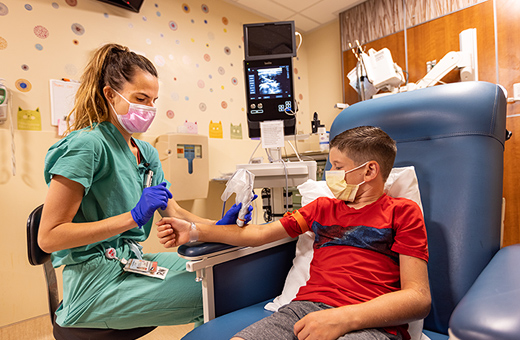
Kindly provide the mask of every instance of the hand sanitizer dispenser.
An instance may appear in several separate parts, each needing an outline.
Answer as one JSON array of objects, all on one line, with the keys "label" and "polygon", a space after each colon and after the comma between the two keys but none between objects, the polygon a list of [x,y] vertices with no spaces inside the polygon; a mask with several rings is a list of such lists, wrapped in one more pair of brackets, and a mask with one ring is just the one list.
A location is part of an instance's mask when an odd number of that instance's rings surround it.
[{"label": "hand sanitizer dispenser", "polygon": [[2,124],[7,120],[8,104],[8,93],[7,88],[3,83],[1,78],[0,81],[0,124]]},{"label": "hand sanitizer dispenser", "polygon": [[169,133],[160,136],[156,139],[155,146],[158,151],[164,173],[166,179],[172,183],[170,190],[177,201],[197,199],[207,197],[209,186],[208,137],[196,134]]}]

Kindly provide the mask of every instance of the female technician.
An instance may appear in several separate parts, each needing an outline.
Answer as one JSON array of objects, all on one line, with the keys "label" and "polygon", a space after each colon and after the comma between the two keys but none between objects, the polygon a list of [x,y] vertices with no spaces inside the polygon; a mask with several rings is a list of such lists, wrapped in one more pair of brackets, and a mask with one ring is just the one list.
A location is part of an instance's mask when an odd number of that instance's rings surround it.
[{"label": "female technician", "polygon": [[[158,210],[162,216],[174,216],[193,222],[216,223],[194,215],[179,206],[167,188],[170,184],[165,180],[157,152],[150,144],[133,138],[132,134],[145,132],[152,122],[156,112],[154,105],[159,91],[157,71],[150,61],[120,45],[108,44],[97,50],[88,64],[82,77],[73,111],[75,120],[68,135],[50,148],[45,160],[45,179],[49,187],[43,210],[38,242],[43,250],[52,254],[52,262],[55,267],[63,266],[63,302],[56,312],[56,321],[61,326],[122,329],[150,326],[181,324],[201,321],[202,311],[201,287],[193,274],[185,271],[185,261],[174,253],[142,254],[139,242],[146,240],[150,234],[154,212]],[[126,260],[141,258],[145,261],[133,261],[135,268],[149,274],[160,274],[158,278],[124,271]],[[233,206],[218,224],[234,224],[240,207]]]}]

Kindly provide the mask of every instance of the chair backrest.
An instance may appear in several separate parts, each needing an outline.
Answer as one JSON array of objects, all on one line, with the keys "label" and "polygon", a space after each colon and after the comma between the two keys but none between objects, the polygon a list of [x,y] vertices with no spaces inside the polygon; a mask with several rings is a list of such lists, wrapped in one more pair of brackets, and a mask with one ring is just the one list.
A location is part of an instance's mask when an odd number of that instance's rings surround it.
[{"label": "chair backrest", "polygon": [[43,204],[33,210],[30,214],[27,221],[27,241],[28,259],[31,265],[41,265],[50,260],[50,254],[46,253],[39,247],[38,242],[38,234],[41,217],[41,215],[43,208]]},{"label": "chair backrest", "polygon": [[43,251],[38,244],[38,234],[43,206],[43,204],[33,210],[30,214],[27,221],[27,241],[28,259],[31,265],[35,266],[39,265],[43,265],[43,268],[47,285],[47,292],[50,318],[52,324],[54,321],[54,314],[59,305],[59,294],[57,280],[55,271],[50,260],[50,254]]},{"label": "chair backrest", "polygon": [[439,86],[387,96],[354,104],[341,112],[331,125],[330,138],[350,128],[366,125],[379,126],[395,140],[398,148],[395,166],[415,166],[419,183],[428,237],[430,257],[428,266],[432,298],[432,309],[424,324],[425,329],[447,334],[449,318],[453,310],[483,269],[500,247],[500,235],[503,171],[503,154],[505,138],[506,99],[502,90],[496,85],[484,82],[464,82]]}]

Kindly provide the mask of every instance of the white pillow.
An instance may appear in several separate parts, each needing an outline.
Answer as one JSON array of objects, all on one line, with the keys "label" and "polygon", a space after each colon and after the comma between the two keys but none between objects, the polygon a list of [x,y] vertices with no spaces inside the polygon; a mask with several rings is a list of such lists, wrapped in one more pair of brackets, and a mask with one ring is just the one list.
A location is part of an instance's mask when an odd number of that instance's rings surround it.
[{"label": "white pillow", "polygon": [[[276,311],[281,307],[294,299],[301,286],[305,285],[310,276],[309,271],[310,265],[313,255],[313,248],[314,234],[311,230],[299,236],[296,247],[296,252],[292,267],[287,276],[282,294],[277,297],[271,302],[267,304],[264,308],[271,311]],[[410,199],[416,202],[422,210],[420,194],[414,166],[393,168],[385,184],[385,193],[392,197],[401,197]],[[301,202],[303,206],[313,201],[319,197],[334,197],[332,193],[324,181],[317,181],[309,180],[297,187],[302,197]],[[422,325],[424,320],[419,320],[409,324],[409,332],[412,340],[421,339]]]}]

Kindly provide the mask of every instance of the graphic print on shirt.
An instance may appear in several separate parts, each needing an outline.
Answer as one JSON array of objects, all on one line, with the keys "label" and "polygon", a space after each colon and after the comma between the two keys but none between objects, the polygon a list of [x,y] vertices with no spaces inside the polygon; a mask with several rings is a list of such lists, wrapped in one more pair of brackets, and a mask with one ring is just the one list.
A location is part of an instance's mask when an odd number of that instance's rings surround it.
[{"label": "graphic print on shirt", "polygon": [[393,229],[389,228],[384,228],[380,229],[366,226],[353,226],[343,227],[338,225],[326,226],[322,225],[315,220],[311,227],[315,234],[314,249],[330,246],[350,246],[375,251],[389,257],[396,262],[398,261],[398,254],[391,250],[393,242]]}]

